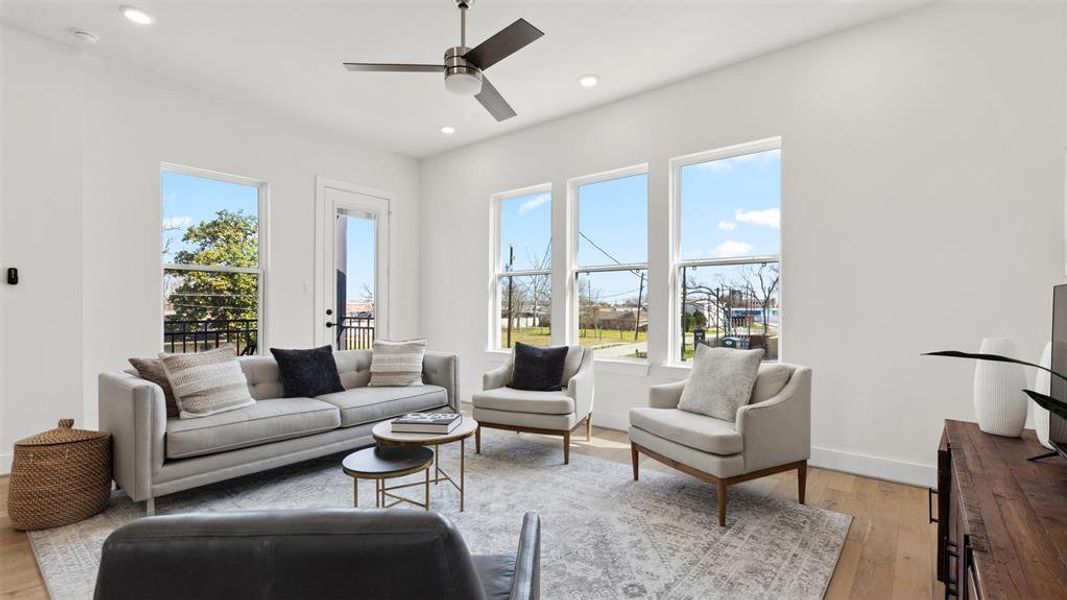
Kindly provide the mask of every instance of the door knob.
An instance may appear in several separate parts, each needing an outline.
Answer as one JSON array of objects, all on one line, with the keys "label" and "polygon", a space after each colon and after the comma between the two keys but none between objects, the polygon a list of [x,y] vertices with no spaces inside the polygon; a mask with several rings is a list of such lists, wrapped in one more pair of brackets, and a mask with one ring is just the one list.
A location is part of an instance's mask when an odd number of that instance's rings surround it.
[{"label": "door knob", "polygon": [[336,324],[337,323],[330,322],[326,322],[325,325],[328,328],[334,327]]}]

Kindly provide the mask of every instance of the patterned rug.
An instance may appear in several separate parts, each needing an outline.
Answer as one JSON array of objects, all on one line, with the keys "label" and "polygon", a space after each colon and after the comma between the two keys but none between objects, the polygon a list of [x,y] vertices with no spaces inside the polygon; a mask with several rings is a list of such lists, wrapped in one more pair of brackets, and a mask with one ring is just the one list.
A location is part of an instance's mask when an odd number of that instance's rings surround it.
[{"label": "patterned rug", "polygon": [[[686,476],[643,469],[639,483],[632,480],[631,466],[573,452],[570,466],[562,465],[559,444],[532,436],[486,431],[482,455],[475,455],[469,441],[466,464],[467,490],[465,513],[458,512],[458,494],[445,482],[432,489],[433,508],[454,519],[473,553],[501,553],[514,551],[524,511],[540,512],[542,525],[542,599],[608,600],[649,598],[664,599],[770,598],[821,599],[838,560],[851,520],[849,516],[735,488],[729,491],[729,528],[717,527],[715,488]],[[351,506],[353,481],[340,470],[339,457],[323,459],[157,499],[157,513]],[[143,506],[116,492],[104,513],[74,525],[30,533],[30,541],[47,586],[54,600],[91,599],[102,541],[117,527],[143,515]],[[442,448],[442,466],[457,472],[458,444]],[[373,506],[373,482],[361,482],[360,506]]]}]

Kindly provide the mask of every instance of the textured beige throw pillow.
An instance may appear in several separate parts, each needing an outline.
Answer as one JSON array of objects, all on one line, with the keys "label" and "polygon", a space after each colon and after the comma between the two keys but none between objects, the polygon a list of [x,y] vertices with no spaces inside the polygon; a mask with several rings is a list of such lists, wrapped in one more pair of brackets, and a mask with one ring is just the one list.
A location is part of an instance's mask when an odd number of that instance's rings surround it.
[{"label": "textured beige throw pillow", "polygon": [[423,361],[426,345],[426,339],[402,341],[375,340],[373,347],[369,387],[392,387],[419,386],[423,385],[422,375]]},{"label": "textured beige throw pillow", "polygon": [[198,353],[180,354],[159,354],[178,405],[180,418],[184,419],[202,417],[252,405],[256,402],[250,394],[246,379],[240,366],[233,346],[223,346],[217,349]]},{"label": "textured beige throw pillow", "polygon": [[683,410],[733,422],[736,417],[737,409],[749,403],[759,366],[764,354],[763,350],[741,350],[708,347],[704,344],[697,344],[691,375],[684,387],[678,407]]}]

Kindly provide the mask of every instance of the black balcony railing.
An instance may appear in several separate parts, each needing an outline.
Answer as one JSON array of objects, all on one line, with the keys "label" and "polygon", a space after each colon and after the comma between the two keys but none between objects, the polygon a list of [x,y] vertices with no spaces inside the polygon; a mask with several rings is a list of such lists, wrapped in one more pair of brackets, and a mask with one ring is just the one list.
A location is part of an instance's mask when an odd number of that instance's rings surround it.
[{"label": "black balcony railing", "polygon": [[337,329],[337,348],[342,350],[365,349],[372,348],[373,344],[375,327],[373,318],[345,316]]},{"label": "black balcony railing", "polygon": [[[251,355],[257,352],[258,323],[257,319],[235,319],[231,320],[164,320],[164,338],[163,351],[169,353],[189,353],[210,350],[226,344],[231,344],[235,346],[239,355]],[[370,349],[373,345],[375,327],[373,318],[359,317],[344,317],[337,329],[336,347],[343,350]]]},{"label": "black balcony railing", "polygon": [[164,351],[170,353],[186,353],[210,350],[226,344],[234,344],[239,355],[251,355],[257,352],[258,321],[254,319],[235,319],[233,320],[164,320]]}]

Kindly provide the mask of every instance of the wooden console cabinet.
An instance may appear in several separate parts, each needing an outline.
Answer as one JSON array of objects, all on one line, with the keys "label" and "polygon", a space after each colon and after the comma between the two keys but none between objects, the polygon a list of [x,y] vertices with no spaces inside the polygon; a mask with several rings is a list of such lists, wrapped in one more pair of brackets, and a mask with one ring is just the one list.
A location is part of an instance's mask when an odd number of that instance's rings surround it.
[{"label": "wooden console cabinet", "polygon": [[970,600],[1031,599],[1067,599],[1067,460],[1057,456],[1034,462],[1026,459],[1047,451],[1037,443],[1033,430],[1026,430],[1021,438],[1008,438],[982,433],[975,423],[947,420],[938,452],[937,576],[945,585],[945,596]]}]

